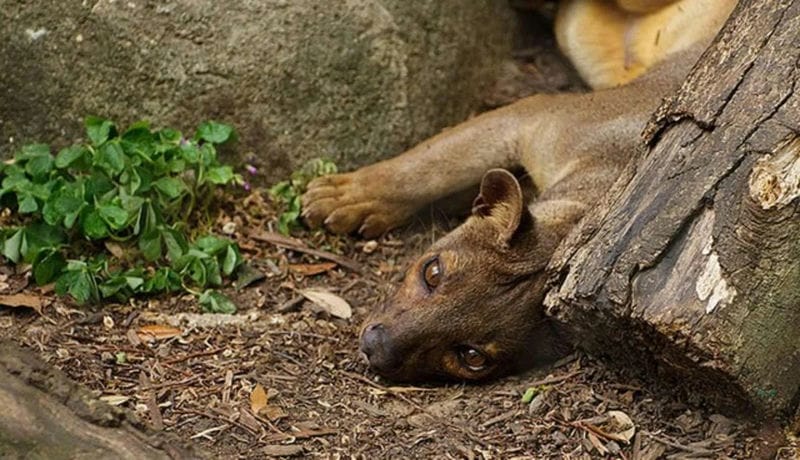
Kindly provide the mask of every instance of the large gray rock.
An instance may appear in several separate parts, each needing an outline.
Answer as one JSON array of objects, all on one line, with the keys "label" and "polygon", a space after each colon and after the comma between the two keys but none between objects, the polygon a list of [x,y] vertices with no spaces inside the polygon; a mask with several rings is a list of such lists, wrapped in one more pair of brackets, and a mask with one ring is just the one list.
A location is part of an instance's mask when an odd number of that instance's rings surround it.
[{"label": "large gray rock", "polygon": [[283,176],[309,158],[327,156],[346,169],[401,152],[418,141],[468,116],[494,79],[500,62],[510,49],[514,20],[505,0],[244,0],[223,2],[211,0],[146,1],[142,0],[79,0],[26,2],[0,0],[0,153],[6,155],[23,143],[38,140],[63,145],[82,136],[82,118],[88,114],[106,116],[124,124],[143,119],[188,130],[209,118],[234,124],[240,135],[239,151],[256,159],[270,180]]}]

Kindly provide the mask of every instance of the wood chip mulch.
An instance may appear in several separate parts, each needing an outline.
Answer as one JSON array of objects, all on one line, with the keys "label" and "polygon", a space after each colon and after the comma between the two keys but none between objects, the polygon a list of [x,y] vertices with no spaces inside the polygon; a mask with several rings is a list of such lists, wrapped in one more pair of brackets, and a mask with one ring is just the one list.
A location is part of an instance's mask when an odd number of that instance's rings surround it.
[{"label": "wood chip mulch", "polygon": [[[4,266],[0,272],[0,296],[27,295],[17,307],[0,307],[0,338],[10,338],[33,350],[110,403],[130,409],[154,429],[173,433],[220,458],[309,457],[346,458],[588,459],[593,458],[647,459],[708,458],[795,458],[798,447],[776,426],[732,419],[691,403],[692,397],[680,388],[660,384],[630,369],[617,369],[588,355],[575,354],[554,367],[481,385],[397,386],[372,375],[357,354],[357,330],[370,308],[382,301],[402,275],[404,264],[444,230],[424,224],[369,242],[304,231],[291,240],[270,231],[276,213],[269,202],[254,192],[240,207],[222,214],[214,229],[225,230],[240,243],[244,254],[263,279],[239,291],[226,290],[240,308],[236,315],[201,315],[192,296],[175,296],[105,306],[97,311],[79,306],[29,284],[26,274]],[[310,287],[322,289],[349,302],[353,317],[339,320],[299,293]]]}]

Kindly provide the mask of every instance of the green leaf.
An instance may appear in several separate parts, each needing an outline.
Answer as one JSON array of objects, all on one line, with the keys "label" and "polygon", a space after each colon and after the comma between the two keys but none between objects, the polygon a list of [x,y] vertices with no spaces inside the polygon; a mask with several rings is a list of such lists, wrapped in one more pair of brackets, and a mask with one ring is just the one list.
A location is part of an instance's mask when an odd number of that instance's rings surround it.
[{"label": "green leaf", "polygon": [[42,215],[46,223],[50,225],[55,226],[63,223],[66,228],[71,228],[75,220],[85,204],[83,200],[63,193],[60,193],[44,204],[42,211]]},{"label": "green leaf", "polygon": [[144,284],[144,278],[137,276],[126,276],[125,279],[128,288],[135,292],[138,289]]},{"label": "green leaf", "polygon": [[20,242],[19,251],[23,261],[29,263],[33,263],[39,258],[42,251],[52,250],[56,250],[63,244],[66,239],[64,232],[59,228],[48,225],[42,222],[36,222],[29,225],[24,229],[22,238]]},{"label": "green leaf", "polygon": [[36,180],[41,180],[51,171],[54,163],[53,157],[49,153],[46,155],[39,156],[29,159],[25,167],[26,172]]},{"label": "green leaf", "polygon": [[121,136],[121,144],[124,151],[132,156],[139,155],[148,158],[152,158],[156,150],[156,141],[149,128],[149,123],[145,121],[141,121],[130,126]]},{"label": "green leaf", "polygon": [[50,181],[46,183],[30,183],[25,191],[30,194],[35,198],[41,201],[45,201],[49,199],[51,194],[50,190],[51,186],[56,186],[56,182],[60,180],[56,179]]},{"label": "green leaf", "polygon": [[125,166],[125,155],[122,148],[118,142],[108,142],[101,146],[98,151],[98,156],[95,162],[97,166],[105,170],[110,176],[115,176],[122,172]]},{"label": "green leaf", "polygon": [[217,155],[216,150],[212,144],[207,143],[200,146],[200,163],[205,166],[209,167],[217,163]]},{"label": "green leaf", "polygon": [[161,292],[170,292],[178,290],[182,287],[180,276],[174,271],[167,267],[162,267],[157,269],[155,274],[147,280],[146,278],[142,291],[150,293]]},{"label": "green leaf", "polygon": [[187,164],[185,158],[179,157],[181,158],[174,158],[169,161],[167,165],[168,171],[174,174],[180,174],[187,170]]},{"label": "green leaf", "polygon": [[292,229],[299,225],[298,223],[298,219],[300,215],[300,211],[288,211],[283,213],[279,216],[278,227],[279,232],[285,235],[289,235]]},{"label": "green leaf", "polygon": [[538,387],[528,387],[524,393],[521,399],[521,403],[527,404],[531,402],[536,394],[539,392]]},{"label": "green leaf", "polygon": [[93,145],[99,146],[107,141],[112,134],[114,126],[112,122],[95,116],[87,116],[85,119],[86,132]]},{"label": "green leaf", "polygon": [[18,161],[25,161],[30,160],[36,158],[48,156],[50,155],[50,149],[49,145],[40,143],[30,144],[23,146],[21,150],[14,158]]},{"label": "green leaf", "polygon": [[152,262],[160,258],[162,253],[162,241],[161,232],[156,229],[143,234],[139,240],[138,246],[145,259]]},{"label": "green leaf", "polygon": [[181,132],[177,130],[168,128],[164,128],[157,132],[156,134],[160,142],[167,144],[172,144],[176,145],[180,143],[182,136]]},{"label": "green leaf", "polygon": [[36,212],[39,208],[38,204],[36,200],[32,195],[28,194],[21,194],[21,201],[18,197],[19,202],[18,211],[21,214],[27,214],[31,213]]},{"label": "green leaf", "polygon": [[231,126],[211,121],[207,121],[199,125],[195,138],[204,140],[216,144],[221,144],[230,139],[233,133],[233,129]]},{"label": "green leaf", "polygon": [[210,168],[207,172],[207,177],[209,181],[217,185],[221,185],[229,183],[234,177],[233,169],[229,166],[219,166]]},{"label": "green leaf", "polygon": [[41,286],[51,282],[58,277],[66,266],[66,262],[62,254],[55,249],[51,248],[40,251],[33,263],[33,274],[37,285]]},{"label": "green leaf", "polygon": [[128,191],[130,194],[134,194],[140,191],[143,182],[140,173],[141,170],[133,169],[129,170]]},{"label": "green leaf", "polygon": [[88,213],[81,219],[81,224],[84,235],[91,239],[100,239],[108,236],[108,228],[105,221],[103,220],[98,211],[94,210]]},{"label": "green leaf", "polygon": [[150,129],[150,122],[146,120],[140,120],[127,127],[122,136],[123,139],[136,142],[143,141],[151,141],[154,139]]},{"label": "green leaf", "polygon": [[218,254],[227,248],[231,243],[231,241],[225,238],[221,238],[210,235],[206,235],[196,240],[194,244],[196,248],[204,253],[212,256]]},{"label": "green leaf", "polygon": [[71,229],[74,225],[80,215],[80,211],[76,211],[76,212],[68,214],[64,217],[64,219],[63,224],[66,229]]},{"label": "green leaf", "polygon": [[18,191],[23,190],[30,187],[31,182],[25,175],[23,171],[19,171],[19,172],[5,177],[2,182],[2,188],[5,190],[14,191]]},{"label": "green leaf", "polygon": [[182,155],[185,160],[191,164],[198,164],[201,157],[200,150],[196,144],[190,142],[181,146],[180,149]]},{"label": "green leaf", "polygon": [[223,260],[222,267],[222,271],[225,276],[230,276],[242,262],[241,256],[235,244],[229,244],[226,251],[225,256]]},{"label": "green leaf", "polygon": [[296,193],[293,189],[289,181],[280,181],[269,189],[269,193],[273,198],[280,199],[286,201],[292,197]]},{"label": "green leaf", "polygon": [[158,231],[159,225],[161,220],[152,202],[148,201],[145,201],[134,224],[133,230],[134,234],[146,234]]},{"label": "green leaf", "polygon": [[206,268],[206,282],[200,285],[221,286],[222,284],[222,278],[220,266],[219,261],[215,258],[210,258],[202,261]]},{"label": "green leaf", "polygon": [[182,180],[171,177],[163,177],[153,182],[153,185],[156,189],[165,194],[168,198],[173,199],[177,198],[186,190],[186,186]]},{"label": "green leaf", "polygon": [[3,255],[15,264],[19,263],[21,259],[21,247],[24,233],[24,229],[19,229],[3,242]]},{"label": "green leaf", "polygon": [[51,196],[42,209],[42,216],[47,224],[55,226],[62,225],[67,228],[71,228],[85,204],[83,200],[77,196],[81,193],[80,188],[73,185],[67,185]]},{"label": "green leaf", "polygon": [[206,266],[200,258],[191,255],[187,257],[188,263],[182,272],[187,276],[198,286],[205,286],[207,282],[207,275]]},{"label": "green leaf", "polygon": [[236,312],[236,306],[228,297],[223,294],[213,290],[206,290],[199,298],[199,304],[203,312],[210,313],[216,313],[231,314]]},{"label": "green leaf", "polygon": [[84,157],[89,152],[84,146],[75,145],[62,149],[55,158],[55,166],[60,169],[64,169],[67,168]]},{"label": "green leaf", "polygon": [[145,199],[134,195],[130,195],[123,190],[119,195],[121,207],[130,215],[140,212],[145,203]]},{"label": "green leaf", "polygon": [[70,214],[79,211],[85,203],[84,201],[76,197],[67,195],[60,195],[54,200],[54,206],[58,212],[64,215]]},{"label": "green leaf", "polygon": [[107,194],[115,188],[115,184],[100,170],[94,169],[91,176],[90,176],[85,179],[84,186],[85,191],[84,193],[85,201],[92,202],[96,197],[100,197]]},{"label": "green leaf", "polygon": [[90,274],[84,270],[80,272],[77,272],[73,283],[71,283],[68,289],[68,293],[79,303],[82,304],[87,302],[92,299],[97,298],[94,288],[94,284]]},{"label": "green leaf", "polygon": [[63,217],[63,214],[59,213],[55,205],[55,200],[52,200],[44,204],[42,211],[42,216],[45,222],[51,225],[56,225],[60,223]]},{"label": "green leaf", "polygon": [[80,305],[90,300],[99,300],[99,295],[93,275],[89,273],[87,264],[81,261],[69,260],[66,269],[56,282],[56,291],[59,295],[70,294]]},{"label": "green leaf", "polygon": [[97,211],[100,216],[112,230],[119,230],[125,226],[129,217],[128,213],[122,208],[113,204],[105,204],[96,207]]},{"label": "green leaf", "polygon": [[57,227],[51,226],[41,222],[30,224],[25,230],[26,238],[33,244],[40,247],[49,247],[58,246],[66,242],[67,238],[63,230]]},{"label": "green leaf", "polygon": [[124,277],[119,275],[116,275],[102,282],[98,287],[100,293],[103,298],[109,298],[114,296],[122,290],[128,286]]},{"label": "green leaf", "polygon": [[167,254],[170,261],[175,261],[185,254],[188,249],[186,238],[179,232],[173,229],[166,229],[161,233],[167,250]]}]

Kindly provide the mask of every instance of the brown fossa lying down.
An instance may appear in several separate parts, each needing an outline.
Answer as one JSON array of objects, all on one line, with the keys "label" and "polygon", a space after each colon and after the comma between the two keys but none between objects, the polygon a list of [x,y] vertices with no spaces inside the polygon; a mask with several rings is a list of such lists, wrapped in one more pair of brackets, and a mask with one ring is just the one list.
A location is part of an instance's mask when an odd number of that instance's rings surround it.
[{"label": "brown fossa lying down", "polygon": [[[474,118],[425,141],[397,157],[348,173],[313,180],[303,198],[305,220],[312,226],[324,226],[337,233],[357,232],[370,238],[400,225],[424,205],[481,182],[470,217],[459,227],[432,245],[409,269],[404,281],[392,298],[369,317],[361,334],[361,349],[376,372],[390,379],[407,381],[431,379],[481,380],[515,372],[555,358],[563,348],[554,330],[542,313],[543,271],[558,243],[611,185],[634,152],[647,119],[663,98],[680,83],[721,27],[735,5],[735,0],[573,0],[560,3],[555,30],[559,45],[594,91],[580,94],[536,95]],[[503,168],[525,168],[540,195],[527,203],[515,177]]]}]

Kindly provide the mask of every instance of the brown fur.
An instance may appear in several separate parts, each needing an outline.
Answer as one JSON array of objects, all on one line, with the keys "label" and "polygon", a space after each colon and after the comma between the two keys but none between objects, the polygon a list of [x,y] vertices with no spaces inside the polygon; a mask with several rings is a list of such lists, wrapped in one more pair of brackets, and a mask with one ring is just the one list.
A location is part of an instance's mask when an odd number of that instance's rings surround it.
[{"label": "brown fur", "polygon": [[[545,268],[556,246],[588,209],[611,186],[637,146],[643,125],[663,96],[678,84],[732,10],[734,0],[564,0],[555,25],[560,45],[595,91],[587,94],[537,95],[479,116],[426,141],[398,157],[348,173],[316,179],[303,198],[306,222],[341,233],[356,231],[370,238],[402,223],[425,204],[476,184],[484,176],[471,218],[436,243],[412,265],[394,297],[370,317],[361,335],[362,348],[376,372],[399,381],[438,378],[477,380],[513,372],[557,356],[562,347],[541,310]],[[541,194],[533,202],[526,202],[515,178],[510,173],[492,168],[510,168],[522,165]],[[433,287],[426,282],[425,269],[434,263],[441,273]]]}]

